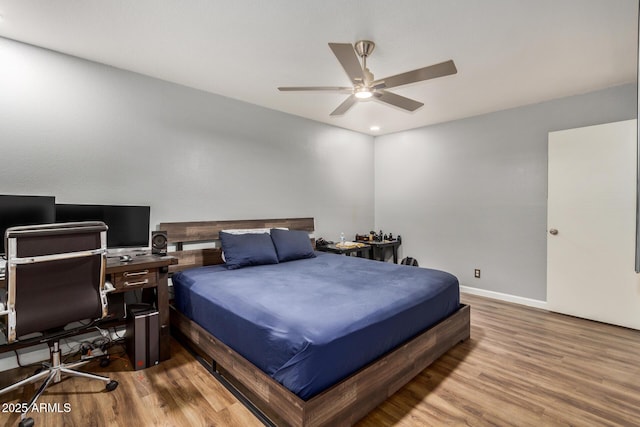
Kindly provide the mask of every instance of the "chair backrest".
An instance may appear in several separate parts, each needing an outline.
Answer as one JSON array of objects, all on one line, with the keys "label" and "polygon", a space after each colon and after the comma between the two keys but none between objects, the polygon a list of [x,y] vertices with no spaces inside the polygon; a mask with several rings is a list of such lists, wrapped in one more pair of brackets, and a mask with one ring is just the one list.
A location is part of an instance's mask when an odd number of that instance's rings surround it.
[{"label": "chair backrest", "polygon": [[70,323],[89,319],[93,320],[102,318],[107,315],[106,297],[104,286],[106,262],[106,236],[107,226],[101,222],[82,222],[13,227],[6,230],[6,282],[8,286],[7,305],[9,314],[8,341],[12,342],[22,336],[35,332],[41,332],[62,328]]}]

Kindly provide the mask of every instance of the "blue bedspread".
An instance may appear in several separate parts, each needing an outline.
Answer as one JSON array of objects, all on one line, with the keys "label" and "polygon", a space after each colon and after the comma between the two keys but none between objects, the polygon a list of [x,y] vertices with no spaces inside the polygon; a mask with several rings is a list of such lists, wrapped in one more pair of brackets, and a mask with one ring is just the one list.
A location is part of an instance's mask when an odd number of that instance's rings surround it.
[{"label": "blue bedspread", "polygon": [[359,258],[317,252],[317,257],[271,265],[247,267],[229,271],[223,266],[202,267],[178,273],[173,276],[176,308],[303,399],[307,399],[339,381],[380,356],[459,309],[459,287],[457,278],[446,272],[386,263]]}]

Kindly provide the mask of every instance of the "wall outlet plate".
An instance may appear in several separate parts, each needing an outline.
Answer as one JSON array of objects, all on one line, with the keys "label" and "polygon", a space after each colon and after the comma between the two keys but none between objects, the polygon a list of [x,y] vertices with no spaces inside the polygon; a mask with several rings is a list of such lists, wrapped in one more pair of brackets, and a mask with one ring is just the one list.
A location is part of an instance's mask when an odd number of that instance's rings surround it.
[{"label": "wall outlet plate", "polygon": [[481,276],[481,270],[479,269],[475,269],[474,272],[474,277],[476,278],[480,278]]}]

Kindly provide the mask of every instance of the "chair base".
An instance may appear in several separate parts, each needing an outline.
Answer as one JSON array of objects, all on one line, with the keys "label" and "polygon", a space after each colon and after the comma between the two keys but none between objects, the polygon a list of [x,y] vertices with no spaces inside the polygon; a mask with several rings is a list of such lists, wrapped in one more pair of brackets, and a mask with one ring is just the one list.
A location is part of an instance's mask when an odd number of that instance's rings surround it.
[{"label": "chair base", "polygon": [[38,399],[50,384],[60,382],[63,374],[67,376],[77,376],[106,382],[106,391],[113,391],[118,387],[118,382],[107,377],[75,370],[73,369],[87,364],[89,360],[80,361],[68,364],[64,363],[60,363],[60,356],[59,343],[54,341],[53,350],[51,353],[51,363],[43,363],[43,369],[38,371],[33,375],[25,379],[0,390],[0,395],[17,389],[23,386],[37,381],[44,378],[45,379],[28,404],[24,407],[21,416],[20,427],[27,427],[33,425],[33,419],[27,418],[27,414],[33,409]]}]

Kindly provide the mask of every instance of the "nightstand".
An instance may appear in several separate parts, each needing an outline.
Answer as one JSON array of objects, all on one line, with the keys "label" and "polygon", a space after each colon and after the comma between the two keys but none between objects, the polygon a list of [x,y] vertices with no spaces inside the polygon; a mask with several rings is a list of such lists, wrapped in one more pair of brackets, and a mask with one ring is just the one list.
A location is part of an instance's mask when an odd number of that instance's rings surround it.
[{"label": "nightstand", "polygon": [[398,262],[398,248],[402,242],[398,240],[385,240],[383,241],[357,241],[371,246],[372,250],[370,253],[370,258],[381,261],[385,261],[385,253],[387,248],[391,248],[393,255],[393,261],[396,265]]}]

